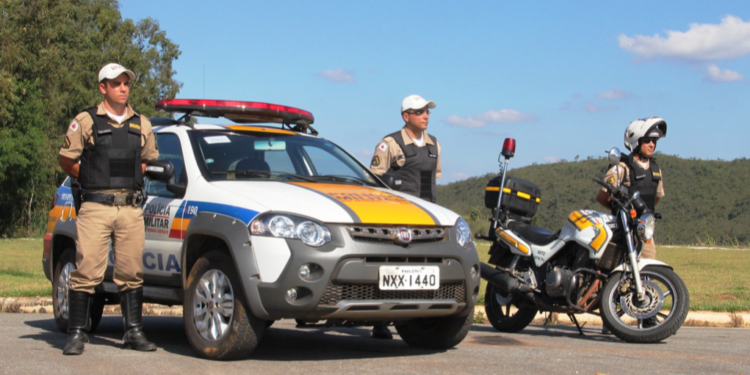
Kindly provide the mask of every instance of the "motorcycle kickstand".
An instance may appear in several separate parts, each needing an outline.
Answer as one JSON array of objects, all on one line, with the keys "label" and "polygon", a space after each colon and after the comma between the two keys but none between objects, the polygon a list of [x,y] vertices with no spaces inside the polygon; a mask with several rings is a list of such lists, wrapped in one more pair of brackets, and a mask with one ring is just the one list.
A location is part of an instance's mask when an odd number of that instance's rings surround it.
[{"label": "motorcycle kickstand", "polygon": [[581,336],[585,336],[583,331],[582,330],[583,326],[585,326],[586,322],[583,323],[583,325],[580,325],[577,319],[574,314],[567,314],[568,316],[571,320],[576,326]]}]

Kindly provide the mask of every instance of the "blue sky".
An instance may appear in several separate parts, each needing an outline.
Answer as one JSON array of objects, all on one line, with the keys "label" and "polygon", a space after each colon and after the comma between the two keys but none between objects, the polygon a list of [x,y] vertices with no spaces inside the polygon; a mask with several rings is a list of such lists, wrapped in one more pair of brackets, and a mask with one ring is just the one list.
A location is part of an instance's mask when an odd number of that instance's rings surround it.
[{"label": "blue sky", "polygon": [[208,1],[125,0],[119,5],[124,19],[154,18],[183,53],[174,65],[177,80],[185,84],[177,97],[258,101],[288,105],[312,111],[320,135],[340,145],[368,165],[379,139],[404,125],[399,113],[402,98],[414,93],[436,102],[428,129],[442,144],[443,177],[437,181],[441,184],[498,171],[497,158],[506,137],[515,137],[518,146],[511,167],[604,155],[604,150],[616,146],[624,151],[622,134],[631,120],[658,115],[668,123],[668,136],[657,145],[657,151],[684,157],[730,160],[749,156],[747,142],[750,135],[750,108],[747,104],[750,81],[750,3],[745,1],[639,1],[617,2],[588,1],[464,2],[432,1]]}]

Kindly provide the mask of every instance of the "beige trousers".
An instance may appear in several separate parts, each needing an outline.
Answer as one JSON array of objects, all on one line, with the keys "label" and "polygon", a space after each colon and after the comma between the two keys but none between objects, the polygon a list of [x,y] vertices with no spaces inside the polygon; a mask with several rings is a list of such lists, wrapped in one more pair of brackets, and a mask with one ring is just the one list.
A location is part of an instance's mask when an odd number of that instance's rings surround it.
[{"label": "beige trousers", "polygon": [[142,254],[145,243],[145,232],[142,208],[129,205],[115,206],[94,202],[83,202],[77,221],[76,258],[77,269],[70,276],[72,290],[80,292],[94,293],[94,288],[103,281],[106,270],[111,239],[114,252],[114,282],[121,292],[142,287],[143,281],[143,269]]},{"label": "beige trousers", "polygon": [[655,239],[652,238],[652,239],[650,243],[643,243],[641,252],[640,257],[646,259],[656,259],[656,254]]}]

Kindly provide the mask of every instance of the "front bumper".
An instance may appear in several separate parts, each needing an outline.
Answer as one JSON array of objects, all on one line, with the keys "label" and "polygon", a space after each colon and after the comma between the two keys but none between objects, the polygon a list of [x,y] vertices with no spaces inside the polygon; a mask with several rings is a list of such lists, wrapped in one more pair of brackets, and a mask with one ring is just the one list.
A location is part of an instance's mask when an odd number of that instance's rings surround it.
[{"label": "front bumper", "polygon": [[[333,242],[319,248],[310,247],[298,240],[284,240],[291,254],[279,277],[273,282],[245,283],[245,293],[257,293],[266,319],[294,318],[301,319],[343,319],[350,320],[391,321],[423,317],[456,316],[469,313],[473,308],[479,289],[479,259],[473,243],[467,251],[457,245],[455,228],[446,228],[446,234],[441,241],[403,246],[389,243],[354,240],[343,225],[329,225]],[[438,290],[380,291],[378,285],[379,269],[381,265],[437,266],[440,270],[440,286]],[[310,278],[300,277],[299,268],[305,264],[315,266]],[[285,297],[290,288],[296,288],[298,296],[293,302],[288,302]],[[473,278],[470,271],[473,266],[476,271]]]}]

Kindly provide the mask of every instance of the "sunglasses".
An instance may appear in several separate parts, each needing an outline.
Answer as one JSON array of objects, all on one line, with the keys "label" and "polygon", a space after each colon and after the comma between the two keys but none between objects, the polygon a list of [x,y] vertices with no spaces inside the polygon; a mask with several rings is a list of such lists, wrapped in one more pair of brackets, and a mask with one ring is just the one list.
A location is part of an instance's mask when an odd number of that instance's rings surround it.
[{"label": "sunglasses", "polygon": [[420,109],[422,110],[417,110],[408,112],[406,113],[412,114],[417,116],[421,116],[422,114],[426,112],[429,116],[431,112],[429,109]]},{"label": "sunglasses", "polygon": [[641,144],[648,144],[653,142],[655,145],[657,142],[658,138],[643,138],[640,140]]}]

